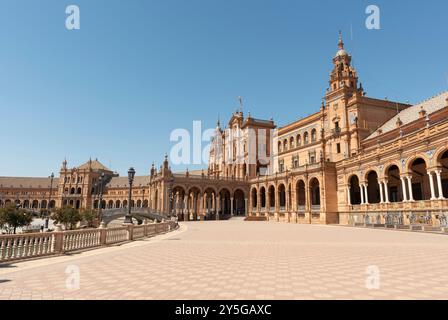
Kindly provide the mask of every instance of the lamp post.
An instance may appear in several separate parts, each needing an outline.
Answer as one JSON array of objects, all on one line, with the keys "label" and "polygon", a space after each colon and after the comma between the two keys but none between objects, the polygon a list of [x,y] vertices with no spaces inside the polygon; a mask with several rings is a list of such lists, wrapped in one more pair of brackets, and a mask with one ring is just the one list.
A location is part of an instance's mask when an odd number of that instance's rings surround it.
[{"label": "lamp post", "polygon": [[99,178],[99,192],[98,199],[99,197],[98,208],[98,218],[101,223],[102,220],[101,213],[102,205],[103,189],[103,185],[104,181],[103,181],[105,176],[104,172],[102,172]]},{"label": "lamp post", "polygon": [[133,224],[131,213],[131,209],[132,193],[132,188],[133,182],[135,175],[135,171],[133,167],[131,167],[128,171],[129,188],[128,201],[128,209],[127,213],[125,217],[124,224]]},{"label": "lamp post", "polygon": [[52,172],[49,178],[50,178],[50,189],[48,203],[47,208],[47,212],[45,220],[45,229],[48,229],[49,223],[49,218],[51,206],[52,189],[53,187],[54,173]]}]

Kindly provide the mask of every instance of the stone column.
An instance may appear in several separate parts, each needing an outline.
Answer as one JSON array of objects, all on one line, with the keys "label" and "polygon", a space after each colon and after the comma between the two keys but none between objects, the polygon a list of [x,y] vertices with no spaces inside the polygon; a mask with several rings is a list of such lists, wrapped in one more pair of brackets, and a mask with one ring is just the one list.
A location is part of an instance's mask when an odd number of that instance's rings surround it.
[{"label": "stone column", "polygon": [[231,216],[235,215],[234,214],[234,207],[233,202],[234,198],[232,197],[230,198],[231,204]]},{"label": "stone column", "polygon": [[183,211],[184,221],[188,221],[189,220],[188,205],[188,196],[186,195],[184,195],[184,199],[183,204],[184,206]]},{"label": "stone column", "polygon": [[247,218],[248,214],[248,199],[246,198],[244,199],[245,203],[245,215]]},{"label": "stone column", "polygon": [[363,184],[359,184],[360,190],[361,200],[361,204],[365,204],[364,193],[364,188]]},{"label": "stone column", "polygon": [[406,187],[405,177],[401,177],[400,180],[401,178],[402,188],[403,198],[403,202],[407,202],[408,201]]},{"label": "stone column", "polygon": [[368,184],[364,184],[365,196],[365,204],[369,204],[368,191]]},{"label": "stone column", "polygon": [[219,220],[219,212],[221,209],[221,199],[219,195],[216,198],[216,220]]},{"label": "stone column", "polygon": [[380,203],[384,203],[383,189],[383,185],[382,182],[379,182],[378,185],[379,185],[380,197]]},{"label": "stone column", "polygon": [[350,207],[351,203],[351,196],[350,192],[351,188],[350,186],[347,186],[347,203]]},{"label": "stone column", "polygon": [[412,176],[406,176],[406,177],[408,184],[409,200],[410,201],[412,202],[415,201],[413,197],[412,184]]},{"label": "stone column", "polygon": [[431,192],[431,196],[430,200],[435,200],[437,199],[435,195],[435,192],[434,183],[432,171],[431,171],[427,172],[427,173],[429,177],[430,187]]},{"label": "stone column", "polygon": [[386,203],[390,203],[389,198],[388,182],[389,181],[383,181],[384,187],[385,199]]},{"label": "stone column", "polygon": [[260,190],[257,190],[257,206],[256,211],[257,209],[256,215],[259,216],[260,216],[261,206],[261,194]]},{"label": "stone column", "polygon": [[435,173],[436,173],[438,189],[438,198],[439,200],[443,200],[444,199],[442,183],[441,176],[442,170],[436,170]]}]

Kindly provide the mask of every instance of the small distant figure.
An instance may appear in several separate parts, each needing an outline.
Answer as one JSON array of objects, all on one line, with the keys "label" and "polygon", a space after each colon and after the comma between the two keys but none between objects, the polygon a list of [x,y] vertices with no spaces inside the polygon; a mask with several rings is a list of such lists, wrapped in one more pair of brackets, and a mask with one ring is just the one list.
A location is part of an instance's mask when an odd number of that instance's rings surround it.
[{"label": "small distant figure", "polygon": [[44,225],[41,225],[40,229],[42,233],[43,231],[44,233]]}]

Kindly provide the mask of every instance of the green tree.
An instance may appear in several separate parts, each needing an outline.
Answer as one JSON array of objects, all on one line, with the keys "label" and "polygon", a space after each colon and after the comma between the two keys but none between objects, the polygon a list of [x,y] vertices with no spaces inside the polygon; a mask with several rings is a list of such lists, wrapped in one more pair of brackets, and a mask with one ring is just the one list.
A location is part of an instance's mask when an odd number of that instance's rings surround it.
[{"label": "green tree", "polygon": [[79,210],[76,209],[72,207],[68,206],[69,207],[64,207],[56,210],[56,211],[52,213],[51,217],[55,222],[56,223],[60,223],[64,225],[66,230],[71,230],[75,228],[76,224],[82,220],[81,214],[80,214]]},{"label": "green tree", "polygon": [[92,228],[94,224],[95,218],[96,220],[97,215],[95,211],[90,209],[85,209],[81,211],[82,222],[83,221],[85,221],[90,229],[91,228]]},{"label": "green tree", "polygon": [[33,219],[32,213],[19,208],[14,204],[10,204],[5,207],[0,209],[0,225],[2,229],[6,229],[7,233],[16,233],[17,228],[26,226],[30,225]]}]

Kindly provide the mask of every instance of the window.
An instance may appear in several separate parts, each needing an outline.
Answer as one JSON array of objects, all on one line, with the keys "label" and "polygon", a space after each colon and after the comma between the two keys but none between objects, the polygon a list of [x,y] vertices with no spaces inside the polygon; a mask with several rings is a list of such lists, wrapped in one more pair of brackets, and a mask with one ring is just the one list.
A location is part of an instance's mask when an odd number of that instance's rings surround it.
[{"label": "window", "polygon": [[309,143],[308,132],[305,132],[304,135],[304,144],[308,144]]},{"label": "window", "polygon": [[339,154],[341,153],[341,147],[340,143],[337,143],[336,147],[338,155]]},{"label": "window", "polygon": [[284,172],[284,160],[280,160],[279,163],[279,171],[280,173]]},{"label": "window", "polygon": [[317,138],[316,129],[313,129],[311,133],[311,141],[314,142],[315,142]]},{"label": "window", "polygon": [[299,147],[301,144],[301,138],[300,134],[296,136],[296,147]]},{"label": "window", "polygon": [[315,151],[311,151],[310,153],[309,151],[309,160],[310,164],[315,164],[316,162],[316,153]]},{"label": "window", "polygon": [[294,156],[296,157],[293,157],[293,168],[298,168],[299,166],[299,160],[298,156]]}]

